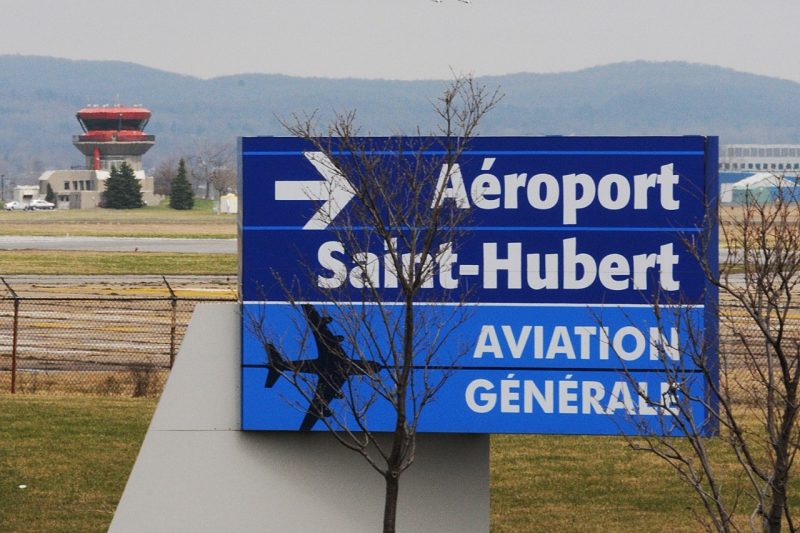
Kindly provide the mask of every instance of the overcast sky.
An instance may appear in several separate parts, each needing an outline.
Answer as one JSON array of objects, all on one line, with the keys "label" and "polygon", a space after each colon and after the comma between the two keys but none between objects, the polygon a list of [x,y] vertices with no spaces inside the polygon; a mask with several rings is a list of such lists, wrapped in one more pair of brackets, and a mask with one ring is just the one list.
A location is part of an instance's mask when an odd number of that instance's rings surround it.
[{"label": "overcast sky", "polygon": [[138,0],[122,2],[103,0],[0,0],[0,54],[30,54],[82,59],[109,59],[133,62],[160,69],[204,78],[250,72],[310,76],[409,79],[448,78],[451,70],[478,75],[524,72],[561,72],[614,62],[637,60],[678,60],[718,65],[742,71],[800,81],[799,35],[800,3],[796,0],[761,1],[703,0],[472,0],[468,5],[455,0],[273,0]]}]

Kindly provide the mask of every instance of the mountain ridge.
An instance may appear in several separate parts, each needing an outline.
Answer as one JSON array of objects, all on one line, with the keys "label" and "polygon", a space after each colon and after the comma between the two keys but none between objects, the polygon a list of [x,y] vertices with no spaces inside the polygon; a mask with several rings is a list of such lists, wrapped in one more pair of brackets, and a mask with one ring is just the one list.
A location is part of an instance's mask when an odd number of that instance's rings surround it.
[{"label": "mountain ridge", "polygon": [[[87,104],[141,104],[154,112],[147,131],[156,136],[156,145],[144,158],[149,168],[165,157],[190,153],[202,142],[234,142],[237,136],[286,134],[279,121],[291,119],[293,113],[317,112],[322,125],[337,111],[356,109],[364,134],[391,135],[404,132],[429,131],[435,127],[431,104],[447,84],[446,80],[402,80],[301,77],[273,74],[244,73],[204,79],[121,61],[74,60],[40,56],[0,55],[0,172],[31,177],[45,168],[63,168],[84,163],[81,156],[71,145],[71,136],[80,132],[74,113]],[[518,73],[477,78],[488,87],[498,86],[504,97],[499,106],[487,116],[480,131],[481,135],[720,135],[720,143],[800,143],[800,83],[696,63],[635,61],[605,65],[564,73]]]}]

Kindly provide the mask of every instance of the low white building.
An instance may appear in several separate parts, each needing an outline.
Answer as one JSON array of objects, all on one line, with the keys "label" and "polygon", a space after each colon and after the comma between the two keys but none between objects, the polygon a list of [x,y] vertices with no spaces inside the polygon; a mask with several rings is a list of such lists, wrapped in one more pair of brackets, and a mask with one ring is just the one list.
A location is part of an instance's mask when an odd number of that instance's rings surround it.
[{"label": "low white building", "polygon": [[[47,191],[47,185],[50,185],[57,197],[57,207],[64,209],[82,209],[99,207],[102,198],[102,194],[106,188],[105,182],[110,177],[110,172],[105,170],[51,170],[43,173],[39,178],[38,192],[43,198]],[[146,176],[144,170],[137,170],[133,173],[140,182],[144,202],[148,205],[157,205],[163,197],[154,194],[154,177]]]},{"label": "low white building", "polygon": [[230,193],[220,197],[219,202],[219,214],[238,214],[238,197],[234,194]]},{"label": "low white building", "polygon": [[13,200],[25,206],[29,204],[33,199],[44,198],[44,195],[40,195],[40,187],[35,185],[18,185],[13,190]]}]

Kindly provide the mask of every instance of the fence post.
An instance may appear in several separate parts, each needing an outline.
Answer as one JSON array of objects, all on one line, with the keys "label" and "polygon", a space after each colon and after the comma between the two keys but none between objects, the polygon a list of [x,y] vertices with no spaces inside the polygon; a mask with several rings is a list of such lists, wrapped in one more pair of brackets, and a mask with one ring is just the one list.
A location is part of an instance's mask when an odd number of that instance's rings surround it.
[{"label": "fence post", "polygon": [[172,369],[175,357],[175,349],[177,314],[177,296],[168,282],[165,276],[161,276],[166,286],[170,293],[171,309],[171,318],[170,341],[170,357],[169,368]]},{"label": "fence post", "polygon": [[18,327],[19,307],[20,299],[16,293],[6,281],[4,278],[0,278],[7,289],[13,297],[14,305],[14,312],[12,326],[12,341],[11,364],[11,384],[10,392],[15,395],[16,389],[17,352],[18,336]]}]

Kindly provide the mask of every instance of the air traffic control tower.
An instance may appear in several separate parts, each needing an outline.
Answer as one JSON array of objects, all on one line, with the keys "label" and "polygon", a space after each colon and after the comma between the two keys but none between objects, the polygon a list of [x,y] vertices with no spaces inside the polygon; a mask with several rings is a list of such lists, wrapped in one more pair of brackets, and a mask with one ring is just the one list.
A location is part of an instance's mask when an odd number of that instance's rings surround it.
[{"label": "air traffic control tower", "polygon": [[48,186],[56,195],[57,208],[94,208],[101,204],[105,183],[113,166],[119,168],[122,162],[128,162],[141,186],[143,200],[149,205],[156,205],[162,198],[154,193],[154,180],[152,176],[147,176],[142,165],[142,156],[155,144],[155,136],[145,134],[144,130],[151,116],[151,111],[140,106],[106,106],[88,106],[78,111],[76,116],[84,132],[72,137],[73,144],[85,157],[85,167],[45,171],[39,178],[39,196],[44,198],[48,192]]},{"label": "air traffic control tower", "polygon": [[101,170],[110,171],[112,165],[118,166],[125,160],[136,171],[143,171],[141,158],[154,144],[156,136],[144,134],[144,130],[151,116],[151,111],[140,106],[125,107],[121,106],[89,106],[78,111],[76,116],[85,133],[73,136],[73,145],[86,156],[86,168],[95,171]]}]

